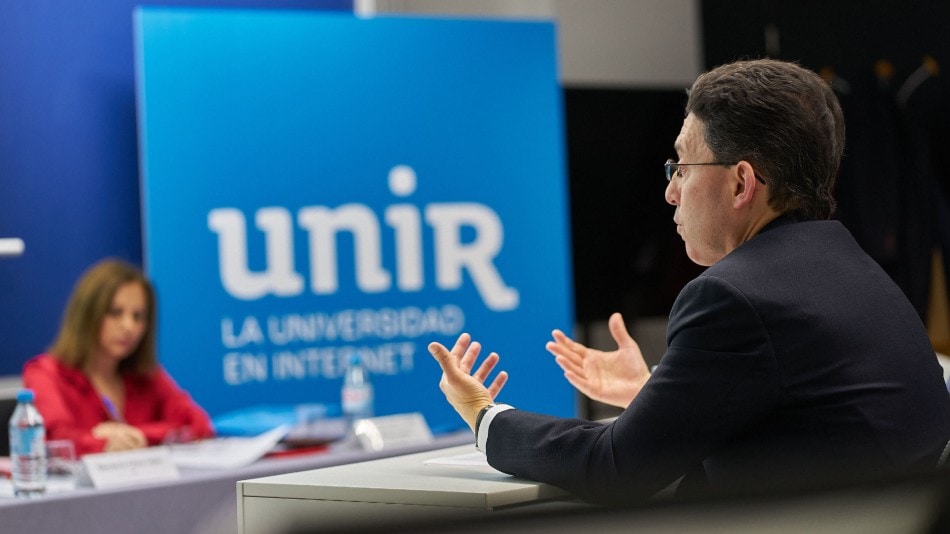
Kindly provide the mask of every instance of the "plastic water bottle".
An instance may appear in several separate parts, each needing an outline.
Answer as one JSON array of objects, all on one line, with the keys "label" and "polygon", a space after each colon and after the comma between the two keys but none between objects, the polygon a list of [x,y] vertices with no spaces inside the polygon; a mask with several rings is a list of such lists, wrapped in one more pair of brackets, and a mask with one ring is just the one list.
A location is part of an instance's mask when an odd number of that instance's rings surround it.
[{"label": "plastic water bottle", "polygon": [[354,353],[350,358],[348,367],[345,373],[341,395],[342,412],[347,421],[352,421],[373,416],[374,392],[368,373],[358,354]]},{"label": "plastic water bottle", "polygon": [[11,466],[14,494],[18,497],[37,497],[45,494],[47,477],[46,460],[45,427],[42,417],[34,405],[34,392],[29,389],[22,389],[17,394],[17,404],[9,423]]}]

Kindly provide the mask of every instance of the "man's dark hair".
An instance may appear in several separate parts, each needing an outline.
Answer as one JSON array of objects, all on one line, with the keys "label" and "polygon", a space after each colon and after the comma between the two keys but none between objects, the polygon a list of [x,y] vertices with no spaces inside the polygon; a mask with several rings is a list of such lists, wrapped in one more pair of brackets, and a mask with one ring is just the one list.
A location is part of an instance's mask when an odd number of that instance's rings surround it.
[{"label": "man's dark hair", "polygon": [[804,219],[829,219],[835,208],[833,192],[845,141],[844,118],[837,98],[828,84],[815,73],[792,63],[766,59],[730,63],[716,68],[700,76],[689,91],[685,114],[691,113],[703,123],[705,139],[716,161],[733,162],[743,160],[748,161],[769,186],[769,204],[775,210],[796,215]]}]

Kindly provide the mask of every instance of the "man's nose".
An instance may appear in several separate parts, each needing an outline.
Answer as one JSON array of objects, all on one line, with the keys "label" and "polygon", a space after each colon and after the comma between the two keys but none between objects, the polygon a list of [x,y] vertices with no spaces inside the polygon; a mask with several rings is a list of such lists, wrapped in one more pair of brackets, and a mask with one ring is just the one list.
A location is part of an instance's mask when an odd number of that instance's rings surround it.
[{"label": "man's nose", "polygon": [[677,181],[675,178],[668,183],[665,192],[665,198],[666,202],[672,205],[678,205],[678,195],[679,193],[678,188]]}]

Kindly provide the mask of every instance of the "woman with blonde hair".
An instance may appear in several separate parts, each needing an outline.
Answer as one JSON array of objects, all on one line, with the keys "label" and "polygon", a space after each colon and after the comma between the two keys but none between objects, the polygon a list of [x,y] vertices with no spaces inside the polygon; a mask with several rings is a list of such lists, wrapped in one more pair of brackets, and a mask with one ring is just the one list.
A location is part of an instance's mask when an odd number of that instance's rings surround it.
[{"label": "woman with blonde hair", "polygon": [[214,431],[208,416],[172,379],[157,362],[155,346],[156,301],[152,285],[138,268],[124,261],[108,259],[93,265],[78,281],[69,299],[58,335],[48,352],[33,358],[24,365],[23,376],[24,386],[35,391],[37,407],[45,419],[48,439],[67,439],[73,441],[79,454],[134,449],[162,443],[167,440],[198,439],[212,436]]}]

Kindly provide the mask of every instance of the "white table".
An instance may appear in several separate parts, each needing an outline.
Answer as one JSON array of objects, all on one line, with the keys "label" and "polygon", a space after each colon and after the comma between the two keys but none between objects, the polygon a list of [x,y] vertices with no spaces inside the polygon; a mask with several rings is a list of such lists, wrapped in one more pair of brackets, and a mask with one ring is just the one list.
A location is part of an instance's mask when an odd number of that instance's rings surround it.
[{"label": "white table", "polygon": [[495,511],[511,509],[567,497],[567,492],[553,486],[509,476],[484,465],[462,465],[458,462],[434,465],[431,460],[454,459],[476,453],[473,444],[459,446],[378,460],[242,481],[237,484],[239,534],[330,531],[349,528],[390,527],[398,521],[413,522],[479,516]]},{"label": "white table", "polygon": [[367,452],[354,448],[337,447],[327,452],[284,458],[266,458],[239,469],[182,470],[182,478],[178,480],[99,490],[89,487],[80,487],[72,491],[57,492],[38,499],[25,500],[0,497],[0,532],[17,532],[71,534],[114,532],[118,533],[133,532],[140,534],[232,534],[237,531],[236,516],[235,485],[240,480],[376,459],[473,442],[472,432],[467,430],[437,437],[428,445],[397,448],[376,452]]},{"label": "white table", "polygon": [[950,472],[796,493],[790,492],[690,502],[649,502],[638,506],[613,508],[585,505],[551,486],[504,475],[494,470],[426,464],[426,460],[461,454],[474,450],[471,444],[427,452],[238,482],[238,524],[240,534],[293,534],[325,531],[359,533],[394,532],[522,534],[646,532],[657,534],[701,533],[762,534],[796,534],[803,532],[822,534],[876,534],[937,532],[935,518],[943,514],[942,529],[950,522]]}]

